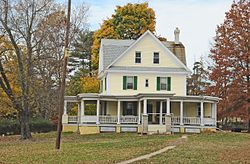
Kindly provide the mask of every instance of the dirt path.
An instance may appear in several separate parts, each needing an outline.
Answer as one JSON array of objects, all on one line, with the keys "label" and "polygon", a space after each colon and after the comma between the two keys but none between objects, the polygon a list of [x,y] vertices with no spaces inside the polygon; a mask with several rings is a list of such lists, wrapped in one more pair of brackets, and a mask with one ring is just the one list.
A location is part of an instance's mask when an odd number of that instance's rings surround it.
[{"label": "dirt path", "polygon": [[120,162],[121,163],[116,163],[119,164],[128,164],[138,161],[145,159],[147,159],[159,154],[163,153],[169,150],[173,149],[177,146],[181,144],[187,140],[187,135],[184,135],[180,138],[175,142],[174,141],[174,145],[165,147],[165,148],[159,150],[151,153],[149,154],[143,155],[136,158]]}]

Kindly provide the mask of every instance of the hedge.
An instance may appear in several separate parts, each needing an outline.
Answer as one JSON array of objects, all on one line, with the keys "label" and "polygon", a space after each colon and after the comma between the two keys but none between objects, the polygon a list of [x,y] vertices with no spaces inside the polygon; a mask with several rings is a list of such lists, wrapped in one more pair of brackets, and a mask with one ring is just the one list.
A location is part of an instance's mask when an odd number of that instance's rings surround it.
[{"label": "hedge", "polygon": [[[55,130],[56,130],[56,125],[51,121],[39,118],[35,119],[31,119],[30,122],[30,128],[31,132],[38,133],[45,132],[49,132]],[[4,134],[7,135],[16,134],[20,134],[20,124],[18,120],[8,119],[0,119],[0,135]]]}]

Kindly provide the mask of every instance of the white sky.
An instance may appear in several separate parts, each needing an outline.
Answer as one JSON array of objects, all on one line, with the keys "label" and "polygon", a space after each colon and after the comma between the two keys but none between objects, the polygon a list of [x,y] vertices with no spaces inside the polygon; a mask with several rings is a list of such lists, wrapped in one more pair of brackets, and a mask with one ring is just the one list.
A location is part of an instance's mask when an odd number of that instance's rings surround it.
[{"label": "white sky", "polygon": [[[192,65],[195,60],[199,60],[200,56],[207,56],[215,35],[216,26],[222,23],[225,17],[225,12],[229,10],[233,0],[147,0],[149,7],[153,8],[156,14],[156,34],[167,38],[167,40],[174,40],[174,32],[175,27],[179,27],[180,31],[180,41],[185,45],[186,51],[187,63],[189,68],[192,69]],[[103,20],[106,19],[112,15],[117,5],[124,5],[130,2],[132,3],[145,2],[145,0],[84,0],[84,2],[90,7],[89,14],[88,22],[90,25],[90,30],[95,30],[99,28]],[[73,4],[83,3],[83,0],[73,0]]]}]

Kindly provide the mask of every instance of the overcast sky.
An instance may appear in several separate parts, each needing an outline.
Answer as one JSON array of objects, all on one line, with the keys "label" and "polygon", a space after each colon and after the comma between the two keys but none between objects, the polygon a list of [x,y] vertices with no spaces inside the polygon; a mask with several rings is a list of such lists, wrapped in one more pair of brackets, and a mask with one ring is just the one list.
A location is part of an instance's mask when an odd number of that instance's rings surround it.
[{"label": "overcast sky", "polygon": [[[185,45],[186,51],[187,63],[190,70],[195,60],[199,60],[200,56],[207,56],[215,35],[216,25],[223,23],[225,16],[225,12],[229,10],[233,0],[147,0],[149,7],[153,8],[156,14],[156,34],[167,38],[167,40],[174,40],[174,32],[175,27],[179,27],[180,31],[180,41]],[[113,14],[115,9],[117,5],[124,5],[130,2],[132,3],[145,2],[145,0],[84,0],[84,2],[90,7],[88,21],[91,30],[95,30],[99,28],[103,20],[109,18]],[[83,0],[72,0],[73,4],[83,2]],[[65,2],[66,4],[66,0],[62,0]]]}]

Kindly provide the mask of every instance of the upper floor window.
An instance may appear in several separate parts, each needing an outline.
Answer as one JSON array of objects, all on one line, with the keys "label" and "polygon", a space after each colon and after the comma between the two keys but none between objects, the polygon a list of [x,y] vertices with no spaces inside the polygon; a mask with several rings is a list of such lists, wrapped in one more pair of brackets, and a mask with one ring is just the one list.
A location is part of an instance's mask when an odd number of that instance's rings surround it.
[{"label": "upper floor window", "polygon": [[141,63],[141,52],[136,52],[135,55],[135,63]]},{"label": "upper floor window", "polygon": [[160,80],[160,90],[167,90],[167,78],[165,77],[161,77]]},{"label": "upper floor window", "polygon": [[133,88],[134,84],[134,77],[132,76],[128,76],[127,79],[126,88],[129,89],[133,89],[134,87]]},{"label": "upper floor window", "polygon": [[137,76],[123,76],[123,88],[124,90],[128,89],[132,89],[137,90]]},{"label": "upper floor window", "polygon": [[171,89],[171,77],[157,77],[157,86],[156,86],[158,91],[163,90],[165,90],[170,91]]},{"label": "upper floor window", "polygon": [[154,64],[159,64],[159,52],[154,52],[153,61]]},{"label": "upper floor window", "polygon": [[145,81],[145,87],[149,87],[149,80],[147,78]]}]

